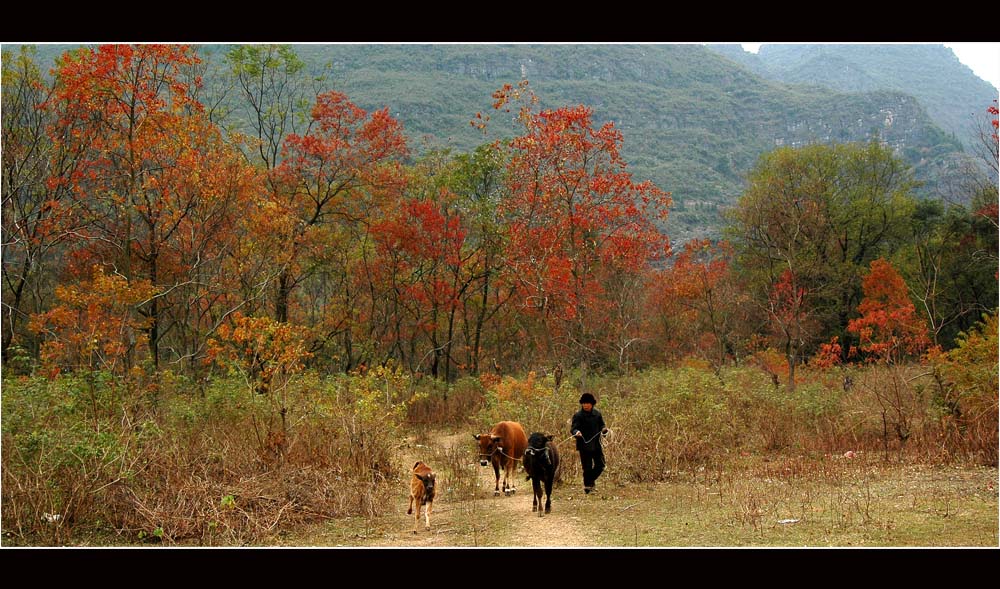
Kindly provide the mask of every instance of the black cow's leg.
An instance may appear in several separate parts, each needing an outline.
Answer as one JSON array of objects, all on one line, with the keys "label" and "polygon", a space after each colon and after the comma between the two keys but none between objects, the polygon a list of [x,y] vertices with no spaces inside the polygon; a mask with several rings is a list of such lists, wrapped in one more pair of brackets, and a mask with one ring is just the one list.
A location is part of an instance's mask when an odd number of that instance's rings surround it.
[{"label": "black cow's leg", "polygon": [[537,511],[539,516],[543,516],[542,503],[542,492],[543,494],[542,482],[536,478],[533,478],[533,500],[537,506]]},{"label": "black cow's leg", "polygon": [[550,513],[551,509],[551,495],[554,477],[554,473],[548,473],[545,480],[545,492],[546,494],[545,511],[546,514]]}]

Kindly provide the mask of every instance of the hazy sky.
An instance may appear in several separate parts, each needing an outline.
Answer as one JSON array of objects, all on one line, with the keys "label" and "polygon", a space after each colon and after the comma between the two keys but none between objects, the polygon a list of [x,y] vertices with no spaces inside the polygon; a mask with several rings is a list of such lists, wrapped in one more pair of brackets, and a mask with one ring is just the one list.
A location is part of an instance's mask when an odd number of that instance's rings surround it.
[{"label": "hazy sky", "polygon": [[1000,88],[1000,43],[970,43],[944,43],[947,47],[951,48],[961,62],[969,67],[981,78],[992,84],[996,88]]},{"label": "hazy sky", "polygon": [[[1000,88],[1000,43],[982,43],[964,42],[954,43],[942,42],[945,46],[951,48],[958,59],[967,66],[980,78],[992,84],[996,88]],[[743,49],[756,53],[762,43],[743,43]]]}]

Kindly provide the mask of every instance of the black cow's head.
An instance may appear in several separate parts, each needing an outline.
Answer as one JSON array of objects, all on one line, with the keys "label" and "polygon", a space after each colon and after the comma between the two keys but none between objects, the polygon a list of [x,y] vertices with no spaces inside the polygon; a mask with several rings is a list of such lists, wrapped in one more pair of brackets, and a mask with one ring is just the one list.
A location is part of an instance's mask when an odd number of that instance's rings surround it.
[{"label": "black cow's head", "polygon": [[502,438],[491,434],[473,434],[478,443],[478,453],[481,466],[488,466],[495,452],[502,452]]},{"label": "black cow's head", "polygon": [[528,446],[525,451],[526,455],[531,457],[532,461],[536,461],[540,464],[547,464],[551,463],[551,456],[547,443],[553,440],[554,436],[536,432],[531,434],[528,441]]}]

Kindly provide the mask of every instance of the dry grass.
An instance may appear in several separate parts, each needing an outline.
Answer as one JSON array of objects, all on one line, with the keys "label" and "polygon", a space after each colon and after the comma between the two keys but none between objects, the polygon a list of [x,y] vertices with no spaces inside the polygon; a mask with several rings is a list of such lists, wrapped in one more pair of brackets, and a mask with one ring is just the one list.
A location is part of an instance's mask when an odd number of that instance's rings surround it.
[{"label": "dry grass", "polygon": [[[399,418],[375,409],[367,414],[357,410],[365,392],[307,380],[288,394],[284,421],[276,418],[269,400],[247,396],[221,382],[202,399],[192,399],[179,390],[162,391],[155,408],[144,402],[99,406],[94,415],[64,403],[75,396],[74,383],[35,383],[21,391],[8,386],[4,391],[3,512],[5,545],[56,545],[88,542],[115,545],[142,543],[218,545],[264,545],[296,525],[356,515],[371,517],[385,510],[400,473],[394,457]],[[44,422],[53,426],[47,432],[37,430]]]},{"label": "dry grass", "polygon": [[633,505],[629,522],[614,518],[604,526],[606,545],[647,546],[997,546],[997,497],[995,487],[996,469],[974,467],[966,469],[894,465],[887,467],[855,459],[849,464],[828,465],[824,475],[817,464],[815,473],[793,475],[794,465],[760,463],[748,471],[711,471],[691,480],[609,489],[612,505],[627,502]]},{"label": "dry grass", "polygon": [[[7,381],[3,397],[3,541],[4,545],[131,544],[144,543],[232,546],[288,543],[366,545],[385,541],[396,525],[395,509],[414,459],[425,460],[439,475],[438,509],[450,510],[450,534],[437,539],[451,546],[519,545],[522,525],[487,508],[480,495],[482,470],[476,467],[471,436],[502,420],[520,421],[527,431],[553,433],[564,458],[555,495],[558,513],[585,527],[578,536],[603,546],[882,545],[997,545],[996,453],[988,448],[990,421],[970,409],[996,402],[987,395],[957,397],[964,405],[961,422],[938,401],[955,392],[922,366],[848,372],[802,372],[803,381],[792,393],[755,368],[726,369],[717,373],[692,367],[652,370],[623,377],[588,377],[585,389],[595,393],[612,434],[604,443],[608,466],[596,496],[579,495],[580,465],[567,429],[581,392],[570,375],[558,391],[550,376],[463,381],[450,389],[433,382],[416,383],[392,369],[330,380],[306,375],[275,396],[256,396],[225,379],[211,383],[202,396],[179,376],[141,385],[102,378]],[[443,444],[436,432],[447,425],[451,437]]]}]

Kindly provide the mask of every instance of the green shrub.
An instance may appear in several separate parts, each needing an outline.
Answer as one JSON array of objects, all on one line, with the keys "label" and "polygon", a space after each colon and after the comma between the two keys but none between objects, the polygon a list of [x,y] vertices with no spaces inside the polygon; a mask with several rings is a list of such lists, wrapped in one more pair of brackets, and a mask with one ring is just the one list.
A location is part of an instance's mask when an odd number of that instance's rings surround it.
[{"label": "green shrub", "polygon": [[983,321],[974,329],[959,335],[956,349],[931,357],[938,387],[933,399],[949,439],[961,448],[964,453],[973,457],[983,464],[996,466],[998,461],[998,437],[1000,406],[997,399],[1000,388],[1000,366],[998,362],[998,315],[994,313],[983,316]]}]

